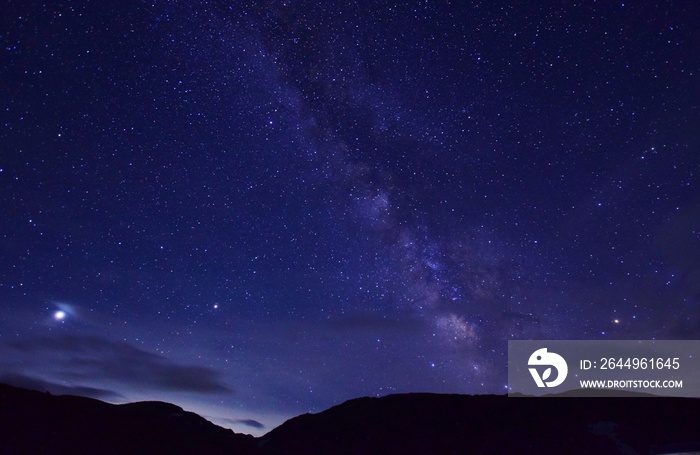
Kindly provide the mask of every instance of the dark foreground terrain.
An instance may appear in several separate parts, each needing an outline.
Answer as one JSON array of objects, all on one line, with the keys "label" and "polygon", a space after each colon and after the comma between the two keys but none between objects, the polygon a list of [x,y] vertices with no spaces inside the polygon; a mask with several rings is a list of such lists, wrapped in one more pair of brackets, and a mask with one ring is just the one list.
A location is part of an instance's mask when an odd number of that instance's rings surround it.
[{"label": "dark foreground terrain", "polygon": [[272,455],[285,454],[489,454],[521,453],[554,454],[652,454],[700,451],[700,400],[667,398],[508,398],[504,396],[484,396],[413,394],[354,399],[317,414],[307,414],[294,418],[260,438],[236,434],[171,404],[153,402],[113,405],[89,398],[53,395],[0,384],[0,452],[4,454],[85,453],[248,454]]}]

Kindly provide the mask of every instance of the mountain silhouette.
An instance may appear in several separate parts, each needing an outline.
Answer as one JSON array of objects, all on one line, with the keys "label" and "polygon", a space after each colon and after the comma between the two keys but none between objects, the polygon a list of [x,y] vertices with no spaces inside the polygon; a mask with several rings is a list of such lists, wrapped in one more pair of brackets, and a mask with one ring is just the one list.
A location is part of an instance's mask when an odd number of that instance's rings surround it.
[{"label": "mountain silhouette", "polygon": [[687,398],[635,397],[598,398],[588,397],[513,398],[490,395],[455,395],[418,393],[354,399],[316,414],[306,414],[293,418],[259,438],[235,433],[217,426],[201,417],[172,404],[153,402],[112,405],[93,399],[74,396],[57,396],[0,384],[0,452],[4,454],[71,453],[124,453],[301,455],[324,454],[429,454],[639,454],[685,453],[700,450],[700,400]]},{"label": "mountain silhouette", "polygon": [[700,450],[700,400],[683,398],[644,398],[638,397],[604,398],[510,398],[505,396],[416,394],[407,394],[352,400],[317,414],[307,414],[292,419],[262,437],[261,442],[270,454],[365,454],[369,453],[396,454],[562,454],[652,454],[694,450]]},{"label": "mountain silhouette", "polygon": [[57,396],[0,384],[0,453],[5,454],[188,454],[257,454],[256,441],[252,436],[237,434],[230,430],[219,427],[196,414],[186,411],[175,405],[159,402],[144,402],[119,405],[113,405],[95,399],[76,396]]}]

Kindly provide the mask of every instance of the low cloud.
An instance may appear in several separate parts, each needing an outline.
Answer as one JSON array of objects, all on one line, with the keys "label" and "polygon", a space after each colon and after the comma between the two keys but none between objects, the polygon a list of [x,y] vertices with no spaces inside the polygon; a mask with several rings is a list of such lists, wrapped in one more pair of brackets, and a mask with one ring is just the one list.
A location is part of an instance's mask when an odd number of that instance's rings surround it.
[{"label": "low cloud", "polygon": [[228,418],[222,420],[232,424],[237,424],[246,426],[257,429],[264,429],[265,425],[258,421],[253,419],[226,419]]},{"label": "low cloud", "polygon": [[113,391],[99,388],[80,386],[65,386],[26,375],[14,373],[6,374],[0,376],[0,382],[14,386],[42,392],[48,392],[58,395],[73,395],[84,396],[99,399],[119,399],[124,397],[120,394]]},{"label": "low cloud", "polygon": [[153,389],[172,392],[192,392],[208,394],[221,393],[229,393],[233,391],[221,382],[218,371],[205,367],[178,363],[166,357],[143,350],[123,342],[114,341],[94,336],[73,336],[43,337],[10,342],[6,346],[24,359],[33,358],[36,364],[49,365],[54,371],[53,375],[76,382],[91,382],[100,377],[100,383],[116,383],[125,384],[142,389]]}]

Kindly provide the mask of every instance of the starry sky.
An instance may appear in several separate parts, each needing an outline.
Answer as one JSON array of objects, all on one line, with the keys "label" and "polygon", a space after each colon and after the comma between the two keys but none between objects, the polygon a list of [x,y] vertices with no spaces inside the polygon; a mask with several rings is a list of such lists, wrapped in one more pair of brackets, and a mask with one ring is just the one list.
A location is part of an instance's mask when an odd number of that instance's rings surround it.
[{"label": "starry sky", "polygon": [[7,1],[0,23],[0,381],[63,393],[83,394],[117,403],[138,400],[168,400],[242,433],[261,434],[298,413],[319,411],[349,398],[404,392],[505,393],[508,339],[694,339],[700,337],[700,72],[699,8],[694,1],[457,2],[429,0],[401,2],[237,1],[129,1],[115,2]]}]

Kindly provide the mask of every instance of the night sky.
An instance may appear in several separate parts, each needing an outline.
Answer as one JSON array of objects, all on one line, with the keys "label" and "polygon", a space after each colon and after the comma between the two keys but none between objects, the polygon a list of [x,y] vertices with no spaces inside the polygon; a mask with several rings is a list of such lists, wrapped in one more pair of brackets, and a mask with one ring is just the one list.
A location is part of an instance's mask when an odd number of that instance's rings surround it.
[{"label": "night sky", "polygon": [[240,432],[262,434],[293,415],[321,410],[353,397],[404,392],[506,393],[507,339],[696,339],[700,337],[700,71],[699,8],[695,1],[453,2],[184,1],[3,2],[0,28],[0,381],[117,401],[167,400]]}]

